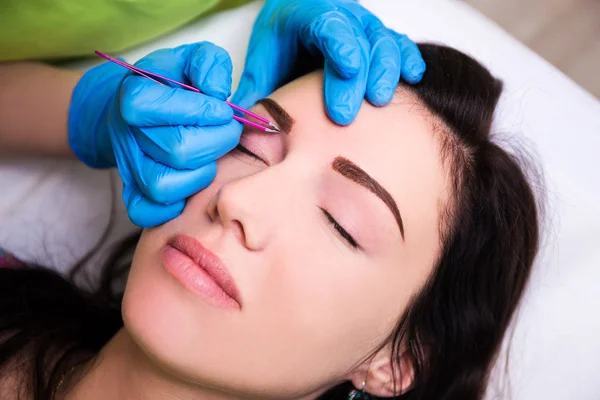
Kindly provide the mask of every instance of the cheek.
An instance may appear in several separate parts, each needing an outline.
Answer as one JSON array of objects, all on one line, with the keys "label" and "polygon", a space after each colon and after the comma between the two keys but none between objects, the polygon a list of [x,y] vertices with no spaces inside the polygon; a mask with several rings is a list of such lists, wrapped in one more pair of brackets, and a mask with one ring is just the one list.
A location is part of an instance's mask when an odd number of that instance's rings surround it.
[{"label": "cheek", "polygon": [[[279,337],[286,337],[287,345],[294,342],[303,343],[296,356],[297,360],[308,357],[308,364],[317,357],[324,370],[335,371],[347,371],[386,339],[405,306],[410,293],[404,294],[397,284],[398,276],[389,274],[385,269],[349,252],[343,245],[335,243],[338,239],[322,232],[315,232],[314,227],[312,231],[299,233],[294,240],[281,240],[278,253],[274,263],[277,267],[270,276],[269,286],[272,290],[266,290],[260,304],[273,304],[269,309],[269,314],[280,316],[278,328]],[[328,354],[327,360],[321,358],[320,354]],[[294,243],[293,247],[284,244]],[[274,304],[273,299],[280,299]]]},{"label": "cheek", "polygon": [[216,185],[220,187],[224,184],[247,176],[258,172],[265,169],[266,165],[260,161],[252,160],[247,156],[239,153],[235,150],[218,160],[217,161],[217,173],[214,180],[209,187],[210,188]]},{"label": "cheek", "polygon": [[222,186],[228,183],[241,179],[250,175],[264,170],[265,166],[258,162],[253,162],[249,161],[242,156],[230,153],[217,161],[217,172],[215,177],[209,186],[193,195],[188,198],[184,211],[184,213],[199,213],[207,207],[209,202],[217,193]]}]

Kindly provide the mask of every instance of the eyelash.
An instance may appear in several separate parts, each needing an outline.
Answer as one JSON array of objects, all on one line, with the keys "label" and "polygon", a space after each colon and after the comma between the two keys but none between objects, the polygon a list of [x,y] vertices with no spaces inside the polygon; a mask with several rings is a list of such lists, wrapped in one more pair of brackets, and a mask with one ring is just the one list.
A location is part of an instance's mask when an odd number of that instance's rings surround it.
[{"label": "eyelash", "polygon": [[354,249],[359,249],[360,247],[354,238],[340,225],[326,209],[319,207],[324,214],[328,220],[343,239],[347,241]]},{"label": "eyelash", "polygon": [[263,160],[254,153],[250,151],[246,148],[240,144],[239,143],[236,147],[236,150],[256,160],[264,163],[264,160]]},{"label": "eyelash", "polygon": [[[328,220],[333,226],[338,233],[351,247],[355,249],[359,249],[360,247],[354,238],[340,225],[326,209],[319,207],[324,214]],[[261,158],[240,144],[236,145],[236,150],[248,156],[253,158],[258,161],[264,162]]]}]

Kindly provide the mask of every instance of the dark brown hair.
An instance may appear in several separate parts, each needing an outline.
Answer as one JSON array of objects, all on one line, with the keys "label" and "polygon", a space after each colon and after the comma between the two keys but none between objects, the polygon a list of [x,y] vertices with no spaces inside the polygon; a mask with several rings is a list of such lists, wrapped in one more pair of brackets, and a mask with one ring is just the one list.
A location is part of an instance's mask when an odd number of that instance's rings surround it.
[{"label": "dark brown hair", "polygon": [[[447,144],[452,169],[454,204],[448,208],[449,217],[443,231],[443,250],[434,273],[428,283],[413,303],[399,330],[409,343],[411,356],[417,368],[415,388],[406,395],[405,399],[479,399],[483,397],[492,365],[530,276],[539,243],[538,209],[534,194],[525,174],[525,158],[519,160],[494,143],[490,133],[494,111],[502,90],[502,84],[475,60],[454,49],[432,45],[421,45],[421,49],[428,67],[424,81],[415,87],[406,86],[449,128]],[[400,335],[394,338],[399,345]]]},{"label": "dark brown hair", "polygon": [[[518,159],[495,143],[491,134],[493,115],[502,90],[502,82],[493,77],[488,70],[471,57],[453,48],[431,44],[420,44],[419,48],[427,65],[422,81],[416,85],[400,84],[398,90],[411,95],[433,117],[442,146],[442,157],[449,171],[452,182],[451,203],[444,209],[441,227],[442,251],[430,278],[400,319],[390,339],[393,349],[393,368],[398,368],[401,356],[408,357],[414,367],[414,381],[409,389],[396,398],[403,400],[477,400],[483,398],[492,366],[528,281],[538,248],[539,236],[538,209],[532,189],[525,174],[530,165],[525,164],[526,158]],[[350,386],[332,389],[323,399],[343,399]]]},{"label": "dark brown hair", "polygon": [[[493,114],[503,85],[474,59],[452,48],[422,43],[420,49],[428,67],[422,81],[417,85],[399,84],[399,90],[407,92],[440,124],[439,135],[443,150],[442,155],[452,179],[452,201],[445,208],[442,226],[442,252],[430,278],[412,301],[389,340],[394,350],[394,367],[398,368],[402,348],[413,365],[415,373],[413,385],[396,398],[404,400],[477,400],[483,397],[491,368],[527,283],[538,247],[538,211],[533,193],[520,162],[492,141],[490,133]],[[131,238],[118,248],[104,267],[100,287],[92,291],[81,290],[54,273],[37,268],[0,270],[0,366],[3,374],[13,358],[26,351],[34,360],[28,366],[28,390],[35,400],[46,400],[64,371],[93,357],[122,325],[120,314],[121,291],[115,291],[113,283],[126,269],[127,265],[118,262],[121,254],[136,244],[137,238]],[[321,400],[346,399],[352,387],[346,382],[321,396]]]}]

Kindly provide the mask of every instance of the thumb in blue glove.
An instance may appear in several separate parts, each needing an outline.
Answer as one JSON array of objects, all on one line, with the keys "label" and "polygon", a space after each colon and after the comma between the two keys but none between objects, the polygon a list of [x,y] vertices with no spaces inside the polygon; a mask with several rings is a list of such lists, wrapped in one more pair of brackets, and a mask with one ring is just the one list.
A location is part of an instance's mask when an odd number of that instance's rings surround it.
[{"label": "thumb in blue glove", "polygon": [[380,20],[354,0],[267,0],[257,18],[251,37],[244,71],[232,102],[246,108],[252,106],[259,99],[267,96],[286,81],[292,78],[291,74],[304,51],[315,57],[324,57],[324,94],[326,110],[334,122],[343,125],[349,124],[355,119],[364,98],[377,107],[390,103],[400,78],[412,83],[419,82],[426,68],[417,45],[407,37],[386,28]]},{"label": "thumb in blue glove", "polygon": [[153,52],[135,64],[139,67],[176,80],[190,83],[205,94],[200,94],[182,89],[159,85],[145,78],[122,71],[120,67],[113,64],[103,64],[91,70],[84,75],[74,90],[69,117],[69,141],[74,152],[83,161],[94,168],[117,167],[123,181],[123,197],[131,220],[139,226],[148,227],[158,225],[176,217],[182,212],[186,198],[209,185],[216,174],[216,160],[237,145],[242,129],[242,125],[233,120],[233,111],[224,101],[230,94],[232,63],[226,51],[210,43],[198,43]]}]

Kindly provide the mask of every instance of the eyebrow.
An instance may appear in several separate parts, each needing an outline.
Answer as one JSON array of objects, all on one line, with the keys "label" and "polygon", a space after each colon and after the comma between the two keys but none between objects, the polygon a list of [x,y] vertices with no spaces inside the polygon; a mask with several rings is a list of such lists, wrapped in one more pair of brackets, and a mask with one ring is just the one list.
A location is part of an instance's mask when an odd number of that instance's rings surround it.
[{"label": "eyebrow", "polygon": [[332,168],[337,172],[372,192],[382,200],[392,212],[399,227],[402,238],[404,241],[404,228],[402,218],[396,203],[388,191],[384,188],[367,173],[351,161],[343,157],[337,156],[332,163]]},{"label": "eyebrow", "polygon": [[257,104],[261,104],[273,118],[276,124],[280,129],[283,133],[289,134],[295,122],[294,120],[281,105],[272,99],[268,98],[265,98],[258,100]]}]

